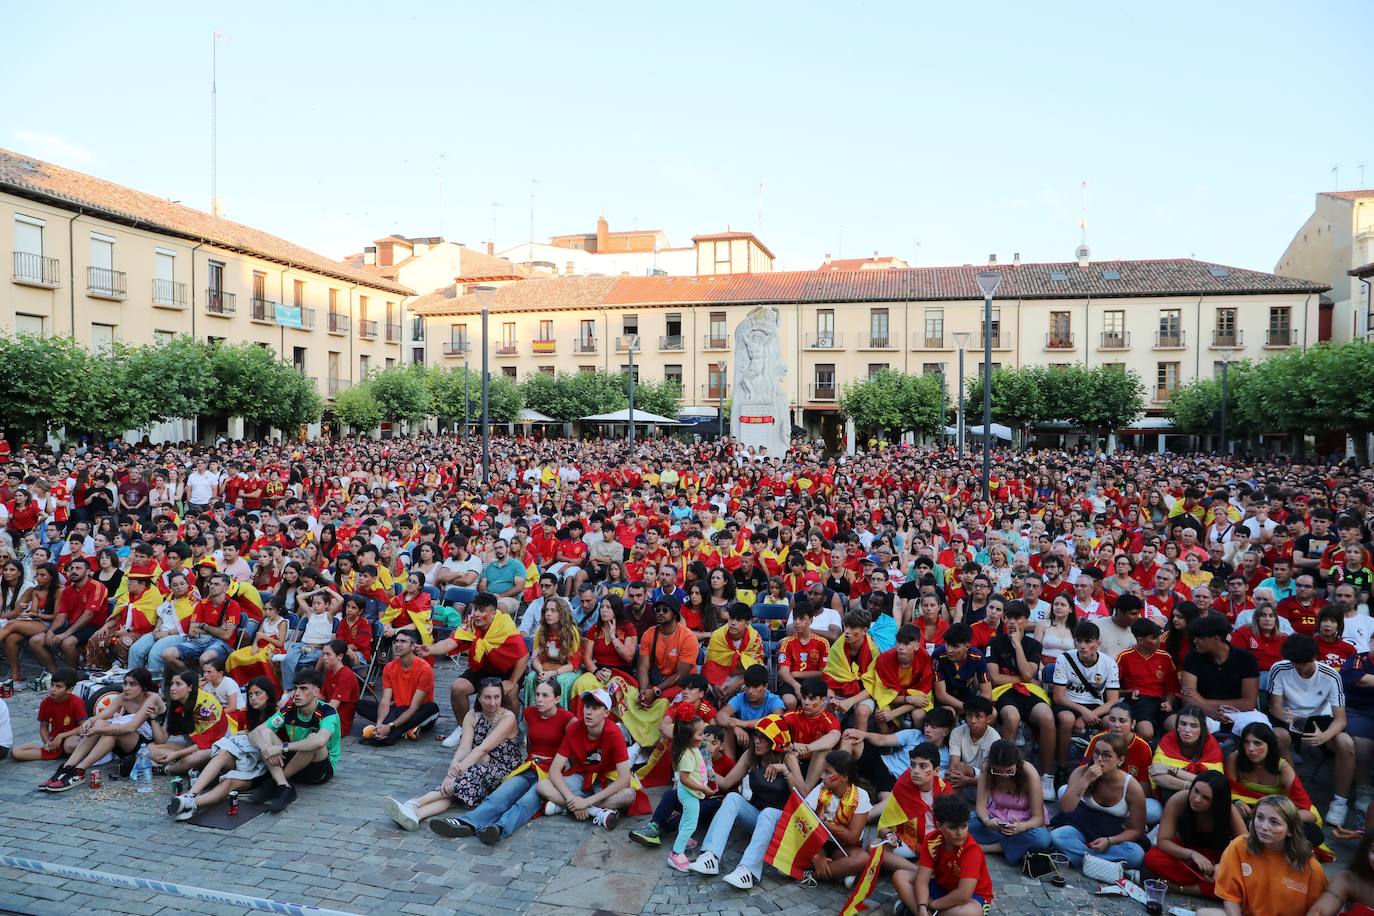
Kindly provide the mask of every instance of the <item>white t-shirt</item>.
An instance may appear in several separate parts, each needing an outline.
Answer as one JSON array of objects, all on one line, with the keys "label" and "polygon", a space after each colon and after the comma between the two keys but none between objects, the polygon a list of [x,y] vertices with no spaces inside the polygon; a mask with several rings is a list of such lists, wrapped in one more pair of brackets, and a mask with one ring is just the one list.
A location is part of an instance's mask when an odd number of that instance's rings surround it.
[{"label": "white t-shirt", "polygon": [[[1084,663],[1076,650],[1060,657],[1054,666],[1053,684],[1066,687],[1067,696],[1074,702],[1084,706],[1095,707],[1103,704],[1106,690],[1119,689],[1119,672],[1115,660],[1104,650],[1100,650],[1095,664],[1090,666]],[[1086,684],[1069,662],[1070,656],[1087,680]],[[1089,684],[1097,691],[1097,695],[1087,688]]]},{"label": "white t-shirt", "polygon": [[[811,628],[813,633],[824,635],[829,640],[829,628],[834,627],[843,628],[843,622],[839,612],[828,606],[823,609],[816,611],[813,617]],[[787,622],[788,627],[792,627],[794,622],[790,612]]]},{"label": "white t-shirt", "polygon": [[[818,808],[822,786],[818,783],[804,799],[805,803],[824,820],[834,820],[839,808],[840,799],[838,795],[832,797],[830,805],[823,811]],[[871,801],[865,789],[857,787],[857,800],[854,814],[856,817],[866,815],[872,808]]]},{"label": "white t-shirt", "polygon": [[200,505],[207,504],[213,499],[215,486],[220,482],[218,475],[208,470],[204,472],[194,471],[189,474],[186,480],[186,494],[188,502]]},{"label": "white t-shirt", "polygon": [[1318,661],[1311,678],[1303,678],[1289,660],[1283,659],[1273,665],[1270,670],[1268,689],[1272,696],[1281,696],[1283,706],[1295,714],[1302,716],[1331,716],[1333,707],[1345,708],[1344,692],[1340,674],[1328,665]]},{"label": "white t-shirt", "polygon": [[958,757],[965,764],[973,768],[976,772],[981,771],[991,747],[1001,738],[997,730],[989,726],[979,740],[975,742],[966,723],[953,728],[948,741],[950,758]]},{"label": "white t-shirt", "polygon": [[1361,613],[1354,616],[1348,616],[1344,619],[1342,639],[1354,647],[1359,654],[1369,651],[1371,637],[1374,637],[1374,619]]},{"label": "white t-shirt", "polygon": [[308,645],[322,645],[332,640],[333,631],[332,618],[326,609],[324,613],[308,615],[301,642]]},{"label": "white t-shirt", "polygon": [[231,698],[238,698],[237,709],[245,708],[243,700],[242,689],[239,684],[230,677],[225,676],[216,687],[212,688],[213,695],[220,701],[224,708],[228,709]]},{"label": "white t-shirt", "polygon": [[[446,559],[442,564],[445,569],[454,574],[475,573],[479,580],[484,567],[482,561],[473,554],[469,553],[468,557],[464,560],[459,560],[453,557]],[[475,587],[477,583],[475,579],[471,587]]]},{"label": "white t-shirt", "polygon": [[13,734],[8,707],[5,701],[0,698],[0,747],[9,748],[13,747]]},{"label": "white t-shirt", "polygon": [[1094,619],[1092,622],[1098,626],[1100,635],[1100,653],[1109,656],[1113,661],[1124,649],[1135,647],[1136,641],[1129,628],[1123,628],[1117,625],[1112,617]]},{"label": "white t-shirt", "polygon": [[1034,606],[1030,607],[1030,619],[1032,623],[1037,623],[1049,619],[1051,608],[1050,603],[1040,598]]}]

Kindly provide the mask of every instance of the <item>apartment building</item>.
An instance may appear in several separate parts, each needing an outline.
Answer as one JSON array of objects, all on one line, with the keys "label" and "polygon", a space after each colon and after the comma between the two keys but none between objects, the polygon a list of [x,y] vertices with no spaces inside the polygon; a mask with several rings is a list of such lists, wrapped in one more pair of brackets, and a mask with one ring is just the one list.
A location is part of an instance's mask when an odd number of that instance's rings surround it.
[{"label": "apartment building", "polygon": [[[667,377],[681,384],[685,406],[716,406],[729,394],[734,328],[755,304],[776,305],[783,315],[782,345],[795,423],[825,433],[838,423],[838,398],[844,385],[887,368],[910,373],[937,373],[956,385],[960,342],[964,341],[967,376],[974,379],[982,370],[984,336],[992,341],[992,366],[1055,365],[1113,366],[1136,371],[1149,389],[1147,413],[1161,415],[1173,390],[1193,378],[1215,376],[1224,359],[1261,358],[1290,347],[1305,347],[1317,341],[1318,305],[1324,284],[1193,260],[1090,261],[1085,257],[1075,262],[994,266],[1004,277],[986,327],[976,266],[782,272],[691,277],[608,277],[533,279],[497,288],[486,296],[492,370],[519,379],[531,373],[626,369],[630,347],[637,344],[635,370],[639,378]],[[413,306],[447,342],[441,359],[481,358],[480,296],[425,297]]]},{"label": "apartment building", "polygon": [[1298,230],[1277,262],[1274,273],[1325,284],[1331,288],[1327,305],[1331,339],[1338,342],[1374,338],[1374,302],[1370,295],[1370,285],[1361,281],[1370,275],[1361,270],[1374,261],[1374,189],[1324,192],[1316,193],[1313,211]]},{"label": "apartment building", "polygon": [[132,344],[158,343],[184,334],[211,341],[253,341],[270,349],[313,380],[328,400],[369,374],[401,359],[401,303],[412,291],[401,283],[339,262],[257,229],[136,190],[0,148],[0,250],[9,256],[10,278],[0,282],[0,332],[63,335],[96,349],[118,340]]}]

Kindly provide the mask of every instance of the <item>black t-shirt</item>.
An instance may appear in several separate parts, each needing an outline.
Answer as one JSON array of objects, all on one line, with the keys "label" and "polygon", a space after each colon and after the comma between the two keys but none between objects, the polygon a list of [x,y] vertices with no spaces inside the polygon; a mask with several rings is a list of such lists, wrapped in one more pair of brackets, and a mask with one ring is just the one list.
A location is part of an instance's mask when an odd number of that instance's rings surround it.
[{"label": "black t-shirt", "polygon": [[1185,660],[1183,670],[1196,676],[1198,695],[1209,700],[1236,699],[1242,695],[1242,683],[1246,678],[1259,678],[1259,669],[1254,656],[1248,651],[1231,646],[1226,661],[1219,665],[1207,655],[1196,650],[1190,651]]},{"label": "black t-shirt", "polygon": [[741,566],[732,573],[737,588],[741,588],[761,592],[766,588],[768,579],[767,575],[759,566],[755,566],[750,572],[746,573]]},{"label": "black t-shirt", "polygon": [[[996,664],[1002,674],[1013,674],[1020,678],[1015,650],[1010,637],[1006,635],[998,635],[991,640],[985,653],[985,661],[990,664]],[[1042,647],[1040,643],[1029,635],[1022,635],[1022,649],[1026,660],[1038,665],[1041,659]]]},{"label": "black t-shirt", "polygon": [[[1301,553],[1305,559],[1315,559],[1320,561],[1326,549],[1337,542],[1338,538],[1331,533],[1321,538],[1309,533],[1301,536],[1294,543],[1295,552]],[[1323,576],[1320,563],[1315,567],[1295,567],[1293,573],[1294,577],[1304,574],[1312,575],[1317,586],[1321,586],[1325,580]]]}]

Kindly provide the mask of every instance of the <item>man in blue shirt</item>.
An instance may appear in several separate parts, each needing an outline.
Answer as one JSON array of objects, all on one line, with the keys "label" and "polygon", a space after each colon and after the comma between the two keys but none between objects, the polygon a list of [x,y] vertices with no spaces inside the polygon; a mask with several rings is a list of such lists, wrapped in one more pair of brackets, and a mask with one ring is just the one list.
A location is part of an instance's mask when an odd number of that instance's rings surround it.
[{"label": "man in blue shirt", "polygon": [[768,671],[766,665],[756,664],[744,671],[744,688],[728,701],[717,713],[717,723],[725,728],[725,742],[730,756],[737,757],[740,748],[751,748],[749,732],[762,718],[775,713],[780,714],[786,710],[781,698],[767,689]]},{"label": "man in blue shirt", "polygon": [[525,583],[526,568],[520,561],[509,555],[509,546],[505,540],[499,538],[494,541],[495,560],[487,564],[483,571],[478,585],[479,591],[489,592],[497,596],[499,609],[513,616],[518,610]]},{"label": "man in blue shirt", "polygon": [[945,633],[945,645],[937,647],[932,656],[934,672],[934,691],[937,704],[951,707],[959,717],[963,714],[964,701],[975,695],[981,695],[991,700],[991,685],[982,653],[970,645],[972,638],[971,628],[965,623],[955,623]]},{"label": "man in blue shirt", "polygon": [[665,562],[661,564],[658,571],[659,575],[659,583],[651,592],[649,604],[653,604],[663,597],[669,597],[676,598],[679,604],[685,604],[687,599],[686,591],[676,584],[678,571],[677,567],[672,563]]}]

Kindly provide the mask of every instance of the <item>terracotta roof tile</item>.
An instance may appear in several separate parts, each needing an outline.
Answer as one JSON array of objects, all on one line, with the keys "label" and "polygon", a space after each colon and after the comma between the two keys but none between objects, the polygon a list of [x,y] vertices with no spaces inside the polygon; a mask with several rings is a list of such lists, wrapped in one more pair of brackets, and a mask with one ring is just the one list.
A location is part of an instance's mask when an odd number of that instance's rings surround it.
[{"label": "terracotta roof tile", "polygon": [[1374,189],[1358,189],[1347,191],[1319,192],[1324,196],[1347,200],[1357,200],[1374,198]]},{"label": "terracotta roof tile", "polygon": [[260,230],[152,195],[0,148],[0,189],[67,208],[77,206],[90,213],[119,222],[136,222],[178,236],[253,255],[339,279],[407,296],[413,291],[374,272],[337,261]]}]

